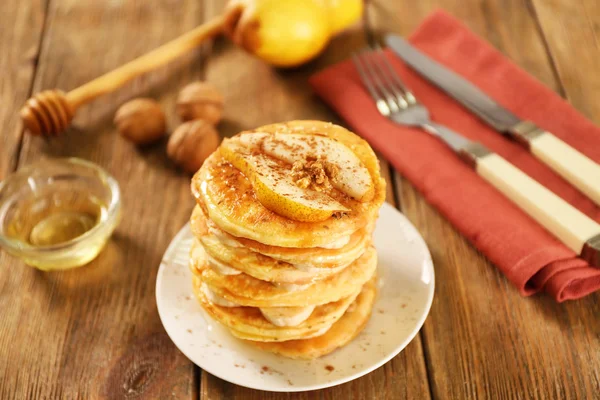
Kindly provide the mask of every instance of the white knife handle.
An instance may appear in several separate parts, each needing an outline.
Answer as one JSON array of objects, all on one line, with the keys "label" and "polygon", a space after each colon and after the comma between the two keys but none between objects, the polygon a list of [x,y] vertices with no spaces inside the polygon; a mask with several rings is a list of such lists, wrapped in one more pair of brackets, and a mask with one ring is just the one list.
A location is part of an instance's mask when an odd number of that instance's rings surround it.
[{"label": "white knife handle", "polygon": [[544,132],[529,141],[530,151],[538,158],[550,167],[591,199],[600,206],[600,165],[595,162],[561,140],[549,132]]},{"label": "white knife handle", "polygon": [[567,246],[577,253],[585,256],[588,261],[596,263],[600,252],[596,243],[600,233],[600,225],[562,199],[501,157],[497,154],[481,151],[482,146],[478,145],[478,151],[474,153],[469,148],[464,151],[473,155],[471,159],[475,164],[475,169],[478,174],[501,192],[534,219],[552,233]]},{"label": "white knife handle", "polygon": [[508,132],[519,141],[528,147],[530,152],[595,202],[596,204],[600,205],[600,165],[587,157],[549,132],[545,131],[530,121],[521,121]]}]

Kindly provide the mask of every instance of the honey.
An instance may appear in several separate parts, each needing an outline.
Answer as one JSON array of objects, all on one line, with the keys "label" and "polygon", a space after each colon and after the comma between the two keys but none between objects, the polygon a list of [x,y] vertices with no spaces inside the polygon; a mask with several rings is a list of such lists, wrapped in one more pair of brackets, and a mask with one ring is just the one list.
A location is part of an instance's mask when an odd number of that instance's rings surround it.
[{"label": "honey", "polygon": [[35,246],[53,246],[73,240],[85,233],[101,222],[106,213],[106,206],[98,199],[86,191],[73,191],[63,190],[40,195],[30,196],[15,203],[10,211],[10,221],[6,230],[7,236]]},{"label": "honey", "polygon": [[121,205],[118,185],[114,178],[93,163],[75,158],[64,159],[44,159],[28,166],[23,167],[0,183],[0,245],[6,251],[20,258],[27,264],[43,270],[62,270],[76,267],[86,264],[95,258],[103,248],[119,222]]},{"label": "honey", "polygon": [[[73,247],[68,245],[107,219],[107,206],[99,199],[84,189],[63,189],[35,193],[30,192],[25,196],[12,203],[11,207],[2,213],[5,226],[4,232],[7,237],[41,250],[48,248],[57,248],[72,263],[81,265],[88,262],[96,256],[105,244],[105,240],[90,240],[81,245]],[[28,261],[41,268],[48,267],[57,268],[55,257],[47,257]]]},{"label": "honey", "polygon": [[34,226],[29,236],[29,242],[34,245],[39,246],[48,246],[63,243],[82,235],[96,225],[96,218],[86,213],[73,212],[69,211],[55,213],[42,220]]}]

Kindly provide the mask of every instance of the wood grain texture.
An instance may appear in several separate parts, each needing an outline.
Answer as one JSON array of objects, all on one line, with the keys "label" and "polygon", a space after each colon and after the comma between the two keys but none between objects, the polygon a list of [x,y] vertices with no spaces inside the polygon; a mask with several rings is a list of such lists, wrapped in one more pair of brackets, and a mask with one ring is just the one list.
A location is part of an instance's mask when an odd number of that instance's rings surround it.
[{"label": "wood grain texture", "polygon": [[[560,304],[543,295],[523,299],[514,287],[441,216],[429,206],[409,183],[396,176],[397,188],[403,211],[423,235],[431,250],[436,272],[436,294],[430,315],[421,333],[433,398],[571,399],[596,398],[600,390],[600,323],[596,317],[600,311],[600,294],[595,294],[579,301]],[[399,20],[398,26],[409,27],[435,7],[440,5],[461,19],[472,29],[549,87],[561,93],[564,83],[557,78],[533,9],[524,1],[509,1],[463,2],[420,2],[414,9],[395,14]],[[561,11],[567,2],[555,1],[551,18],[568,14]],[[581,80],[586,81],[589,71],[581,71]],[[573,90],[578,93],[594,93],[587,90]]]},{"label": "wood grain texture", "polygon": [[[38,138],[21,138],[17,110],[33,90],[52,88],[73,89],[198,25],[221,10],[225,0],[90,1],[62,0],[2,1],[0,31],[0,179],[17,166],[28,164],[43,156],[78,156],[99,163],[117,178],[123,191],[124,218],[108,248],[91,265],[71,272],[41,273],[0,252],[0,311],[0,398],[75,398],[328,399],[422,399],[433,398],[573,399],[596,398],[600,390],[600,294],[560,305],[543,295],[525,299],[405,181],[382,161],[382,170],[389,184],[387,202],[401,202],[402,210],[424,236],[432,252],[436,273],[436,297],[424,328],[401,354],[369,375],[335,388],[296,394],[270,393],[241,388],[199,371],[172,344],[159,321],[154,298],[156,272],[165,247],[187,219],[193,204],[189,191],[189,177],[176,170],[166,157],[163,143],[138,149],[117,135],[111,121],[115,109],[127,99],[142,95],[158,98],[165,107],[171,129],[175,127],[174,100],[179,88],[203,75],[225,93],[226,114],[219,128],[224,135],[271,122],[307,118],[341,121],[310,92],[305,79],[319,69],[343,59],[365,44],[362,32],[356,28],[335,38],[322,56],[303,67],[284,71],[275,70],[221,39],[81,109],[70,133],[49,144]],[[596,1],[540,0],[373,0],[370,8],[373,25],[383,32],[410,33],[429,12],[442,6],[545,84],[565,96],[586,115],[599,123],[600,109],[595,95],[600,89],[597,72],[600,10]]]},{"label": "wood grain texture", "polygon": [[597,318],[600,308],[600,296],[595,294],[578,301],[558,304],[552,299],[543,295],[526,298],[521,297],[517,290],[441,216],[423,200],[410,184],[403,182],[400,194],[405,214],[423,235],[431,251],[436,273],[436,293],[431,312],[422,332],[434,398],[458,398],[571,399],[594,398],[600,390],[600,336],[600,323]]},{"label": "wood grain texture", "polygon": [[[0,272],[0,307],[3,313],[3,322],[0,326],[0,398],[191,398],[197,394],[193,365],[175,347],[166,334],[159,320],[155,299],[156,272],[166,246],[189,217],[193,202],[189,190],[189,177],[177,171],[165,156],[164,143],[138,149],[117,134],[112,124],[112,116],[116,108],[128,98],[148,94],[161,100],[173,126],[174,122],[174,98],[179,88],[201,74],[202,64],[200,53],[195,52],[163,69],[132,82],[122,90],[81,109],[74,129],[64,136],[48,143],[39,138],[25,137],[19,164],[28,164],[43,156],[79,156],[104,166],[119,182],[123,196],[123,219],[107,249],[89,266],[68,272],[46,273],[37,271],[12,258],[2,255],[3,267]],[[203,20],[201,5],[196,0],[172,1],[83,2],[76,0],[52,0],[48,12],[48,21],[33,90],[56,87],[69,90],[189,30]],[[21,25],[30,26],[31,22],[21,21]]]},{"label": "wood grain texture", "polygon": [[0,24],[0,126],[2,130],[0,134],[0,180],[13,171],[17,164],[18,150],[22,134],[18,111],[29,96],[37,64],[44,25],[46,18],[46,11],[47,1],[41,0],[21,3],[9,1],[0,3],[0,14],[5,22]]},{"label": "wood grain texture", "polygon": [[600,76],[597,72],[600,59],[600,2],[593,0],[568,1],[560,0],[531,0],[533,9],[537,16],[540,28],[544,35],[551,58],[561,83],[563,94],[577,109],[597,124],[600,124],[600,103],[597,98],[600,91]]},{"label": "wood grain texture", "polygon": [[544,84],[555,90],[560,92],[560,84],[557,80],[532,11],[527,0],[487,0],[483,1],[445,0],[425,0],[414,2],[404,0],[400,1],[389,1],[373,1],[372,21],[377,30],[383,33],[392,31],[405,36],[410,35],[428,14],[438,9],[443,9],[462,21],[475,33],[485,39],[515,62],[535,76]]}]

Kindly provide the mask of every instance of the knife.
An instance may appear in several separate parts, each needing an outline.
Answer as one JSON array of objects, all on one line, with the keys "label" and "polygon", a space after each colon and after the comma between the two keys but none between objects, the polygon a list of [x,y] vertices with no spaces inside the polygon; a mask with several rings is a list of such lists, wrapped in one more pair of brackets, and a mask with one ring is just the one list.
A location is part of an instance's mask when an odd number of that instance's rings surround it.
[{"label": "knife", "polygon": [[424,77],[444,91],[496,130],[510,136],[523,145],[537,158],[543,162],[591,199],[600,206],[600,165],[584,155],[551,133],[540,128],[531,121],[522,120],[500,105],[477,87],[459,75],[433,60],[414,47],[404,39],[396,35],[391,34],[386,36],[386,43],[404,62]]},{"label": "knife", "polygon": [[[403,39],[395,35],[387,35],[386,44],[407,64],[458,101],[498,131],[509,134],[528,147],[532,153],[593,199],[596,203],[600,204],[600,166],[550,133],[542,130],[529,121],[523,121],[505,109],[472,84],[422,53]],[[498,189],[570,248],[593,266],[600,267],[600,225],[506,162],[501,158],[497,156],[484,158],[476,163],[476,172]]]}]

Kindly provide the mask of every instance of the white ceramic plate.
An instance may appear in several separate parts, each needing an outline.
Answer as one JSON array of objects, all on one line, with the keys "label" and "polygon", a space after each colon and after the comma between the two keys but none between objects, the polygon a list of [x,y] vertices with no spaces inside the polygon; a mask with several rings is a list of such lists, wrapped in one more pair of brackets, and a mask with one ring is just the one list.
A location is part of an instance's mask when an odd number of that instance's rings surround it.
[{"label": "white ceramic plate", "polygon": [[381,210],[374,234],[374,240],[378,255],[379,292],[370,321],[358,337],[346,346],[324,357],[313,361],[293,360],[263,352],[231,336],[225,327],[210,318],[198,304],[192,292],[191,273],[188,268],[188,252],[193,239],[189,224],[185,226],[173,240],[166,252],[158,272],[156,293],[159,315],[168,334],[178,348],[193,362],[205,371],[234,384],[262,390],[288,392],[321,389],[353,380],[370,372],[382,365],[399,353],[414,337],[424,323],[432,302],[434,291],[434,271],[429,251],[420,235],[407,219],[392,206],[385,204]]}]

